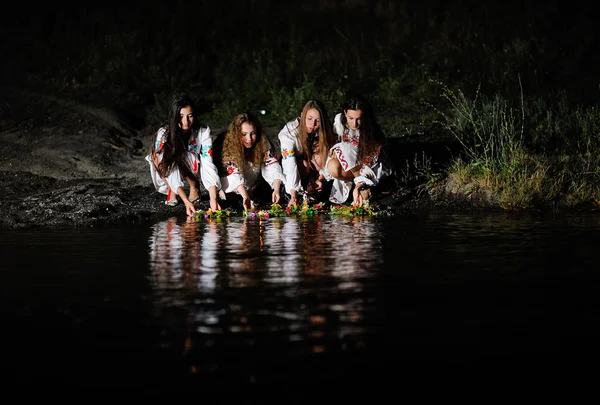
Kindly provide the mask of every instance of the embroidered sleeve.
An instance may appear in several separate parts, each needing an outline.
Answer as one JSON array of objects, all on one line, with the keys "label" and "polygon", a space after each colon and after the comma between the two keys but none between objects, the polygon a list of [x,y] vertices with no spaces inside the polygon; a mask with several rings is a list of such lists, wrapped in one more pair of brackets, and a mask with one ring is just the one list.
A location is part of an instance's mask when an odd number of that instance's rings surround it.
[{"label": "embroidered sleeve", "polygon": [[161,128],[157,131],[157,135],[155,140],[154,147],[157,153],[162,154],[164,145],[166,141],[166,132],[165,128]]},{"label": "embroidered sleeve", "polygon": [[221,187],[220,180],[216,166],[213,161],[212,139],[210,135],[210,127],[204,127],[199,130],[195,148],[199,156],[201,164],[200,171],[200,175],[204,186],[207,190],[214,185],[218,191]]},{"label": "embroidered sleeve", "polygon": [[[298,147],[297,142],[297,121],[291,121],[279,133],[278,138],[280,142],[282,161],[281,160],[282,171],[284,178],[285,190],[289,195],[292,189],[301,192],[302,190],[301,181],[297,167],[296,156],[296,151]],[[296,122],[295,126],[292,125]]]},{"label": "embroidered sleeve", "polygon": [[273,154],[270,148],[265,156],[264,163],[261,168],[261,172],[264,179],[270,186],[273,190],[273,184],[276,180],[280,180],[283,184],[285,182],[285,178],[283,174],[282,168],[276,156]]},{"label": "embroidered sleeve", "polygon": [[223,189],[225,193],[236,192],[238,187],[246,184],[245,179],[242,175],[240,171],[239,166],[235,162],[228,160],[230,161],[224,161],[222,165],[225,172],[225,176],[221,178],[221,182]]}]

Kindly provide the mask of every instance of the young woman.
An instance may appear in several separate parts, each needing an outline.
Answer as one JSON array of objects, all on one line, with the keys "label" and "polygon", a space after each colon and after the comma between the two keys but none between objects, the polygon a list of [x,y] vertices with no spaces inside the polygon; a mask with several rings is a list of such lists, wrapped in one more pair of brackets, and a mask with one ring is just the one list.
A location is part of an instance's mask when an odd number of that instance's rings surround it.
[{"label": "young woman", "polygon": [[[195,211],[194,202],[199,200],[199,180],[201,179],[209,195],[211,209],[216,210],[220,209],[217,199],[217,191],[220,187],[220,181],[216,167],[212,159],[212,141],[210,135],[210,128],[199,123],[195,116],[195,109],[192,101],[188,96],[184,95],[173,99],[168,115],[168,121],[158,129],[151,152],[146,158],[150,165],[151,178],[157,191],[167,195],[166,204],[173,206],[178,203],[178,196],[185,205],[187,215],[193,216]],[[189,197],[186,193],[184,180],[189,183]]]},{"label": "young woman", "polygon": [[342,107],[343,112],[336,115],[334,119],[334,132],[337,136],[337,142],[330,150],[326,165],[328,172],[334,179],[330,196],[330,202],[337,204],[345,203],[352,190],[353,200],[352,204],[361,206],[369,200],[371,193],[371,187],[376,187],[381,179],[393,173],[392,166],[383,156],[384,136],[374,116],[373,110],[365,99],[361,97],[353,97],[346,101]]},{"label": "young woman", "polygon": [[250,113],[243,113],[236,116],[230,124],[227,133],[215,141],[215,150],[220,158],[219,167],[222,190],[226,195],[232,193],[238,194],[242,199],[242,205],[245,210],[253,206],[253,199],[262,201],[261,191],[268,187],[271,195],[269,199],[273,203],[279,203],[281,199],[280,191],[284,178],[281,166],[273,150],[271,143],[262,131],[262,126],[257,117]]},{"label": "young woman", "polygon": [[309,100],[304,106],[299,117],[287,123],[278,134],[281,150],[283,172],[285,176],[285,188],[289,196],[288,206],[298,206],[298,194],[305,191],[309,193],[315,192],[320,195],[323,191],[325,181],[325,164],[329,149],[334,143],[334,138],[330,123],[323,105],[318,100]]}]

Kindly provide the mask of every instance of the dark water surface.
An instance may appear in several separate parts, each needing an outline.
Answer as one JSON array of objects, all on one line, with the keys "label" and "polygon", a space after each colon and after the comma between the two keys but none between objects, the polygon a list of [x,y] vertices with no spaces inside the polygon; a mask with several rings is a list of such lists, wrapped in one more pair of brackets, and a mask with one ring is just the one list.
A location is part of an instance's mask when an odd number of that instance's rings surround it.
[{"label": "dark water surface", "polygon": [[390,387],[409,378],[430,380],[462,373],[471,377],[488,373],[512,375],[573,373],[597,364],[600,311],[600,217],[588,216],[537,217],[499,214],[440,214],[383,218],[344,218],[325,216],[309,219],[273,218],[261,221],[238,218],[194,223],[177,217],[149,226],[97,229],[0,231],[3,258],[0,268],[4,346],[7,353],[3,366],[15,383],[32,384],[48,380],[63,384],[84,383],[152,387],[156,390],[206,390],[238,387],[309,387],[318,383],[328,387],[376,386]]}]

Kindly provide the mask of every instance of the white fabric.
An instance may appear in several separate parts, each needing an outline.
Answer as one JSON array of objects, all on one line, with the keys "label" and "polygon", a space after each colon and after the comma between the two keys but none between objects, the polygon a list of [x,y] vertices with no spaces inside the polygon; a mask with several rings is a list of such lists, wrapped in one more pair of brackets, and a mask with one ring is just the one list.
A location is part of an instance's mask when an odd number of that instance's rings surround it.
[{"label": "white fabric", "polygon": [[245,185],[246,189],[251,189],[255,184],[261,175],[273,190],[273,184],[276,180],[280,180],[284,184],[285,178],[283,174],[282,168],[276,156],[275,157],[270,149],[260,167],[256,167],[250,163],[246,162],[244,166],[244,177],[240,172],[236,164],[232,162],[227,168],[228,175],[220,178],[222,187],[225,193],[234,192],[241,184]]},{"label": "white fabric", "polygon": [[[218,190],[221,186],[217,170],[212,158],[212,140],[209,127],[202,127],[189,138],[188,149],[184,157],[185,164],[198,180],[201,180],[206,189],[214,185]],[[158,172],[152,161],[152,155],[147,155],[145,159],[149,162],[151,178],[156,190],[163,194],[168,194],[169,188]],[[165,178],[172,191],[176,194],[179,187],[184,187],[184,180],[179,170],[175,169]],[[162,159],[162,154],[163,146],[166,140],[166,129],[162,126],[157,132],[155,143],[155,149],[160,162]]]},{"label": "white fabric", "polygon": [[[299,173],[296,156],[302,152],[302,147],[298,136],[300,123],[299,117],[286,124],[278,134],[278,138],[280,143],[282,160],[281,161],[282,168],[285,179],[285,189],[288,194],[291,194],[291,190],[296,190],[299,194],[305,191],[301,183],[302,179]],[[333,179],[327,168],[327,164],[319,171],[319,175],[323,175],[325,180],[329,181]]]},{"label": "white fabric", "polygon": [[286,124],[278,134],[278,138],[280,143],[282,160],[281,161],[282,170],[285,177],[285,189],[288,194],[290,194],[291,190],[295,190],[299,193],[303,193],[303,188],[301,184],[301,179],[298,168],[296,158],[296,153],[300,154],[302,149],[298,136],[300,123],[298,117]]},{"label": "white fabric", "polygon": [[[360,131],[346,128],[348,132],[344,133],[344,127],[341,121],[341,112],[334,117],[334,133],[337,137],[337,143],[330,148],[335,154],[343,169],[347,172],[359,164],[358,159],[358,146],[360,138]],[[392,174],[392,167],[388,162],[380,158],[379,153],[372,157],[370,164],[361,164],[360,175],[354,178],[354,184],[361,182],[371,187],[377,185],[382,178]],[[344,203],[348,199],[352,186],[352,182],[347,182],[342,180],[334,179],[329,200],[333,203],[338,204]],[[332,159],[329,155],[326,164]]]}]

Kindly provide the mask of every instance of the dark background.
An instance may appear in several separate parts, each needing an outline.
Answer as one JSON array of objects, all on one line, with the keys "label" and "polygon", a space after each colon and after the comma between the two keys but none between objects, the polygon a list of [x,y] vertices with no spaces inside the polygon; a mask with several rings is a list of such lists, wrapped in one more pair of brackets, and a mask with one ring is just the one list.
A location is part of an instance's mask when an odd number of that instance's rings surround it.
[{"label": "dark background", "polygon": [[279,127],[294,115],[310,95],[322,98],[334,111],[348,94],[359,92],[371,98],[391,136],[417,133],[416,128],[431,121],[422,100],[436,104],[437,88],[431,87],[431,79],[472,94],[480,85],[482,93],[516,98],[521,91],[528,97],[549,97],[563,91],[571,103],[596,104],[600,91],[596,13],[582,1],[419,1],[315,0],[292,2],[259,0],[223,1],[167,2],[118,1],[69,5],[65,2],[27,4],[18,11],[3,14],[3,61],[0,81],[4,86],[18,86],[120,111],[140,128],[162,120],[172,94],[183,91],[196,95],[204,113],[218,126],[225,125],[234,114],[245,109],[268,109],[265,125]]}]

